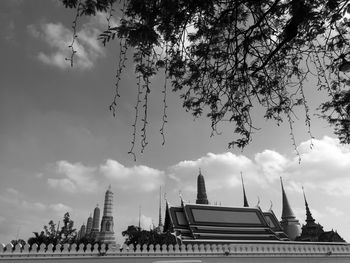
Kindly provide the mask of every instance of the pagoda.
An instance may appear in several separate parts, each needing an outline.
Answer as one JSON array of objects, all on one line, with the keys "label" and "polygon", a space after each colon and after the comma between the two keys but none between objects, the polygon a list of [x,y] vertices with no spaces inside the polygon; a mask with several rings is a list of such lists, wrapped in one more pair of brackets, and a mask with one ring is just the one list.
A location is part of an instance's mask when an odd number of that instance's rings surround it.
[{"label": "pagoda", "polygon": [[284,189],[282,178],[280,178],[281,182],[282,194],[282,212],[281,219],[280,223],[284,231],[289,238],[289,239],[294,240],[301,234],[301,229],[299,221],[295,216],[288,201],[286,193]]},{"label": "pagoda", "polygon": [[105,194],[105,198],[104,205],[103,214],[101,222],[101,228],[98,239],[100,243],[115,245],[115,240],[113,226],[114,226],[113,219],[113,193],[111,190],[111,186],[109,186],[108,189]]}]

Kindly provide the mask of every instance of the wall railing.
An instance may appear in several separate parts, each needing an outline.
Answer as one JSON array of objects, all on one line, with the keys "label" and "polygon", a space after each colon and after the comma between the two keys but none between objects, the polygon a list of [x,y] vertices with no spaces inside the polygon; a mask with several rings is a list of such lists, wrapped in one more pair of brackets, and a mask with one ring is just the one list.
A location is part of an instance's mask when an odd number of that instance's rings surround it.
[{"label": "wall railing", "polygon": [[284,242],[282,243],[254,243],[218,244],[202,244],[172,245],[149,245],[138,246],[117,245],[113,247],[107,248],[105,244],[99,245],[70,244],[58,245],[55,246],[51,244],[47,245],[42,244],[39,246],[34,243],[31,247],[27,244],[22,247],[19,243],[15,247],[11,244],[6,245],[0,244],[0,261],[6,259],[16,257],[52,257],[63,256],[67,257],[96,256],[161,256],[174,256],[178,257],[185,256],[234,256],[281,256],[285,255],[292,256],[336,256],[349,257],[350,263],[350,244],[346,243],[314,243]]}]

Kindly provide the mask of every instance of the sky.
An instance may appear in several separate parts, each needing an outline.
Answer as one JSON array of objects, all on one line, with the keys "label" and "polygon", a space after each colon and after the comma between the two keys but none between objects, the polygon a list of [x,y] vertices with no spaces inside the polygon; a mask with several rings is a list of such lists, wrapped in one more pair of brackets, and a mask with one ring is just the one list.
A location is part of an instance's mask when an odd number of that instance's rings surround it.
[{"label": "sky", "polygon": [[[135,148],[136,162],[128,152],[131,144],[136,96],[136,84],[131,61],[123,74],[117,117],[113,117],[108,107],[113,99],[118,46],[116,41],[104,48],[97,39],[98,32],[106,27],[106,14],[101,14],[81,21],[77,28],[76,53],[73,69],[65,59],[71,55],[69,45],[72,40],[72,24],[74,12],[63,7],[61,2],[52,0],[3,0],[0,12],[0,46],[2,62],[0,70],[0,243],[7,243],[13,239],[22,238],[26,240],[51,220],[57,223],[61,221],[65,212],[69,212],[77,229],[84,223],[97,204],[102,208],[105,192],[110,184],[114,195],[114,226],[117,242],[122,244],[123,238],[120,233],[129,225],[137,224],[141,206],[141,226],[146,229],[158,224],[159,186],[171,205],[180,205],[179,191],[187,202],[196,202],[196,179],[200,169],[205,178],[208,198],[211,203],[226,206],[242,206],[243,202],[240,172],[243,173],[248,200],[251,206],[256,206],[260,198],[260,208],[267,211],[271,205],[276,215],[280,218],[282,202],[280,180],[281,176],[292,208],[301,223],[305,223],[305,209],[302,189],[303,185],[313,217],[327,230],[336,229],[345,240],[350,241],[350,213],[348,207],[350,192],[350,145],[340,145],[328,124],[312,115],[311,131],[314,138],[311,142],[302,111],[297,111],[293,131],[301,158],[300,165],[291,140],[289,126],[285,122],[278,126],[274,122],[264,120],[256,109],[256,124],[261,129],[254,134],[252,143],[242,151],[238,149],[228,149],[228,144],[232,139],[234,127],[226,123],[219,127],[222,134],[211,137],[210,122],[204,118],[195,119],[181,107],[182,103],[178,93],[168,93],[168,122],[166,126],[166,143],[162,146],[162,137],[159,131],[162,124],[162,99],[160,91],[165,80],[161,75],[153,78],[149,109],[148,146],[142,154],[138,137]],[[325,95],[317,91],[311,79],[304,88],[312,113],[323,100]],[[164,200],[162,196],[162,207],[164,212]]]}]

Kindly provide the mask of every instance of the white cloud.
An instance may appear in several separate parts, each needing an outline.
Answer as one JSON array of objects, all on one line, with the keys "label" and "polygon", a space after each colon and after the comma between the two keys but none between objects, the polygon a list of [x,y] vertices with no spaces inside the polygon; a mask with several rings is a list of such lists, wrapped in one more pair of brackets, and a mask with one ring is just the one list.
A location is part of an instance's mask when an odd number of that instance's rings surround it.
[{"label": "white cloud", "polygon": [[326,206],[325,208],[328,213],[336,217],[343,216],[344,216],[345,212],[344,214],[344,211],[340,211],[340,210],[334,207]]},{"label": "white cloud", "polygon": [[140,220],[140,225],[142,229],[151,229],[149,228],[153,227],[153,225],[154,223],[152,218],[150,217],[144,216],[146,215],[141,215]]},{"label": "white cloud", "polygon": [[290,160],[284,172],[289,178],[291,182],[307,185],[308,188],[320,191],[324,194],[342,196],[350,196],[350,179],[348,179],[348,172],[350,169],[350,146],[341,145],[337,139],[331,138],[326,136],[318,140],[313,140],[314,145],[312,149],[310,147],[310,141],[302,142],[299,147],[301,155],[301,164],[299,164]]},{"label": "white cloud", "polygon": [[7,188],[6,191],[7,192],[11,194],[12,195],[13,195],[17,196],[19,193],[16,189],[12,188]]},{"label": "white cloud", "polygon": [[56,203],[58,204],[51,204],[47,207],[50,209],[58,213],[58,214],[62,214],[66,212],[71,212],[73,209],[69,206],[65,205],[61,203]]},{"label": "white cloud", "polygon": [[[72,42],[73,34],[72,30],[68,28],[61,23],[46,23],[44,22],[39,25],[29,25],[27,29],[30,35],[44,42],[48,47],[48,51],[39,51],[37,55],[38,60],[46,64],[58,67],[62,69],[69,68],[71,63],[65,59],[67,58],[71,58],[72,52],[69,47]],[[105,28],[107,21],[102,19],[103,14],[98,14],[96,17],[92,18],[78,30],[76,39],[75,39],[73,47],[77,51],[74,56],[74,67],[83,70],[92,68],[95,62],[99,57],[104,56],[104,51],[100,42],[97,38],[103,28]]]},{"label": "white cloud", "polygon": [[60,161],[56,163],[55,172],[65,178],[48,178],[48,183],[50,187],[54,188],[58,188],[64,191],[72,193],[77,192],[85,192],[90,193],[95,191],[98,187],[98,183],[96,179],[94,174],[97,168],[91,167],[87,167],[80,163],[75,163],[73,164],[66,161]]},{"label": "white cloud", "polygon": [[[207,191],[225,188],[233,188],[241,184],[240,182],[239,175],[241,171],[249,173],[251,172],[252,162],[246,157],[242,155],[236,155],[230,152],[219,154],[209,153],[205,156],[193,161],[191,160],[182,161],[169,168],[170,176],[168,176],[178,183],[178,187],[182,190],[190,192],[194,190],[196,186],[196,176],[199,172],[199,168],[205,177],[207,183],[211,187],[207,187]],[[174,189],[178,191],[180,189]]]},{"label": "white cloud", "polygon": [[48,206],[40,202],[29,202],[25,200],[22,200],[21,203],[22,208],[29,210],[40,211],[44,211],[47,207]]},{"label": "white cloud", "polygon": [[43,177],[43,173],[36,173],[35,176],[36,178],[41,179]]},{"label": "white cloud", "polygon": [[50,187],[55,188],[60,188],[64,190],[65,191],[73,193],[77,188],[75,184],[70,179],[66,178],[60,179],[48,178],[48,183]]},{"label": "white cloud", "polygon": [[158,189],[161,184],[163,184],[164,178],[164,172],[159,170],[155,169],[142,165],[130,167],[127,167],[114,160],[108,159],[105,164],[100,166],[100,172],[111,181],[115,182],[114,186],[118,189],[123,191],[128,190],[134,190],[148,192]]},{"label": "white cloud", "polygon": [[285,169],[288,164],[288,160],[283,156],[275,151],[270,150],[266,150],[261,153],[257,153],[255,156],[255,160],[256,164],[260,167],[261,172],[266,178],[269,182],[273,182],[281,176],[283,176]]}]

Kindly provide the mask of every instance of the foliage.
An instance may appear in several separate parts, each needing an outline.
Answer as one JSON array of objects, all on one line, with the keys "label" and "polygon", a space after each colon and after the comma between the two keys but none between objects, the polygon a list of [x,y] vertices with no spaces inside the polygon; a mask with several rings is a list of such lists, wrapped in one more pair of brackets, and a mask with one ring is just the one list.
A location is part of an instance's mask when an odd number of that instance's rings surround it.
[{"label": "foliage", "polygon": [[[218,124],[227,121],[235,125],[234,131],[236,135],[228,145],[242,148],[251,142],[253,133],[257,130],[252,113],[256,111],[264,111],[264,118],[275,120],[279,125],[284,119],[289,122],[293,143],[296,148],[293,134],[294,110],[299,106],[304,108],[306,125],[311,138],[310,117],[309,107],[303,90],[309,76],[317,80],[316,86],[308,87],[328,94],[328,100],[320,105],[320,116],[324,118],[331,124],[342,143],[350,143],[350,96],[348,75],[342,71],[348,67],[344,66],[350,59],[349,36],[350,21],[347,17],[350,9],[349,0],[209,0],[205,1],[189,0],[122,0],[118,2],[114,0],[61,0],[67,8],[77,8],[77,14],[73,29],[79,16],[94,15],[99,11],[106,12],[109,23],[114,10],[113,4],[121,9],[121,14],[118,26],[113,27],[108,23],[108,28],[99,36],[104,45],[115,39],[119,41],[119,60],[116,79],[116,94],[109,108],[115,115],[119,96],[119,82],[127,57],[127,49],[132,48],[137,78],[137,95],[133,139],[130,153],[134,155],[135,138],[141,113],[141,152],[147,144],[147,118],[148,98],[151,91],[151,77],[160,73],[165,74],[166,80],[163,89],[163,124],[160,131],[164,139],[164,126],[167,121],[167,112],[166,97],[168,90],[167,80],[171,81],[172,91],[180,92],[183,100],[183,107],[197,117],[205,114],[210,119],[213,133],[217,132]],[[72,44],[72,60],[75,51]]]},{"label": "foliage", "polygon": [[28,240],[28,243],[30,246],[35,243],[40,246],[42,243],[46,245],[51,244],[55,245],[68,243],[70,244],[75,243],[76,237],[76,229],[73,228],[74,222],[70,219],[70,215],[68,212],[64,214],[63,221],[63,225],[60,230],[52,220],[49,221],[48,226],[46,225],[44,226],[44,230],[39,233],[34,231],[34,237],[30,237]]},{"label": "foliage", "polygon": [[128,226],[127,230],[123,231],[122,235],[126,237],[125,242],[128,245],[133,244],[135,248],[137,244],[140,244],[141,246],[145,244],[149,246],[149,245],[154,244],[152,245],[161,244],[159,245],[168,244],[166,245],[172,244],[176,244],[176,240],[175,236],[167,232],[168,233],[160,233],[155,229],[147,231],[148,230],[143,230],[137,226],[131,225],[132,226]]}]

